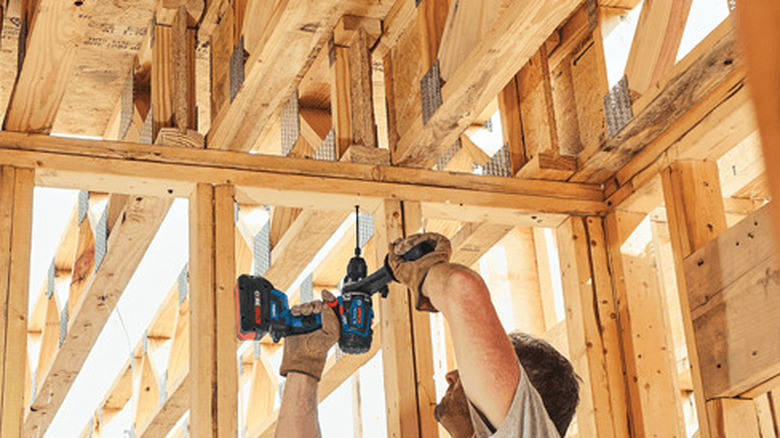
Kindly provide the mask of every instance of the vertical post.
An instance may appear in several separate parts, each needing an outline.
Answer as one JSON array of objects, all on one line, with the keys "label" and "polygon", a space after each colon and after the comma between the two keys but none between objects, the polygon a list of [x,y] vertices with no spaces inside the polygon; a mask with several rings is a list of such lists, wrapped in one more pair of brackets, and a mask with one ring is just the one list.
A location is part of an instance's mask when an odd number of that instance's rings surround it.
[{"label": "vertical post", "polygon": [[713,162],[699,161],[685,161],[674,163],[662,173],[662,181],[668,220],[680,301],[697,412],[701,438],[714,436],[710,429],[700,370],[700,365],[691,314],[691,310],[684,272],[684,259],[727,229],[717,164]]},{"label": "vertical post", "polygon": [[214,204],[216,295],[216,367],[217,379],[216,394],[217,433],[219,437],[236,437],[238,432],[238,372],[236,358],[235,299],[233,287],[235,280],[235,234],[234,186],[229,185],[217,185],[214,190]]},{"label": "vertical post", "polygon": [[[411,313],[410,294],[405,287],[397,283],[390,283],[388,297],[384,299],[377,298],[380,318],[385,382],[385,394],[387,410],[387,438],[413,438],[421,436],[419,428],[420,423],[417,398],[413,331]],[[404,236],[403,214],[401,202],[396,200],[386,200],[375,214],[375,232],[377,260],[382,260],[385,256],[389,243]]]},{"label": "vertical post", "polygon": [[0,264],[5,265],[0,270],[0,303],[5,317],[1,324],[4,328],[2,346],[2,368],[0,373],[2,404],[0,412],[0,436],[21,436],[22,432],[27,364],[27,332],[28,294],[34,177],[34,170],[9,167],[5,166],[0,169],[0,259]]},{"label": "vertical post", "polygon": [[662,290],[659,283],[654,260],[650,222],[645,214],[618,211],[610,213],[605,219],[611,264],[620,320],[633,432],[636,437],[669,436],[685,436],[685,429],[679,402],[681,396],[674,353]]},{"label": "vertical post", "polygon": [[193,437],[217,437],[215,410],[216,365],[215,360],[215,279],[214,188],[209,184],[199,183],[189,199],[190,219],[190,255],[189,259],[190,281],[190,377],[191,381],[190,398],[190,429]]},{"label": "vertical post", "polygon": [[576,372],[584,379],[581,388],[581,400],[577,418],[580,436],[617,437],[629,437],[622,367],[620,359],[621,351],[615,314],[615,306],[612,288],[609,281],[603,227],[600,218],[589,218],[571,217],[558,227],[557,234],[570,352],[570,356]]},{"label": "vertical post", "polygon": [[[431,313],[414,310],[414,299],[410,299],[410,308],[412,323],[416,380],[417,402],[421,437],[438,438],[438,426],[434,416],[434,409],[437,402],[434,378],[434,365],[431,329]],[[402,206],[404,223],[404,235],[408,236],[421,231],[422,227],[422,210],[419,202],[404,202]]]}]

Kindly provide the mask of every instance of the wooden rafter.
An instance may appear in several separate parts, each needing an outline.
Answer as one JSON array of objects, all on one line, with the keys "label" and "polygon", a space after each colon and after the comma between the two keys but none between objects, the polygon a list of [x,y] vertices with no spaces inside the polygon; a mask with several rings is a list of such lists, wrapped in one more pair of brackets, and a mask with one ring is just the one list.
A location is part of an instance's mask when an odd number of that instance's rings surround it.
[{"label": "wooden rafter", "polygon": [[[418,118],[398,142],[398,153],[393,156],[393,164],[426,168],[432,167],[440,156],[448,149],[488,103],[495,98],[507,82],[519,70],[555,29],[558,24],[572,12],[579,3],[575,1],[553,2],[515,2],[505,12],[498,23],[486,34],[465,59],[442,90],[442,104],[427,123],[423,124],[422,118]],[[523,35],[519,41],[517,35]]]}]

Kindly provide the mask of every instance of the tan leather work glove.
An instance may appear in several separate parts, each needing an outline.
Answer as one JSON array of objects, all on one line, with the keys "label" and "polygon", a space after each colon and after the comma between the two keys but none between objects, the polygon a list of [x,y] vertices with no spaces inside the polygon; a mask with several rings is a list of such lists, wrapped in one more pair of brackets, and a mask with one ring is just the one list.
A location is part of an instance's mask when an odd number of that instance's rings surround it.
[{"label": "tan leather work glove", "polygon": [[[395,277],[406,286],[416,293],[416,309],[433,312],[437,311],[428,298],[422,292],[422,285],[430,268],[436,264],[449,262],[451,254],[451,245],[449,240],[443,235],[436,233],[419,233],[403,239],[399,239],[391,244],[388,253],[388,263]],[[414,261],[406,261],[401,257],[415,246],[424,241],[429,241],[435,246],[433,251]]]},{"label": "tan leather work glove", "polygon": [[289,372],[297,372],[309,375],[319,381],[323,371],[329,349],[338,341],[340,332],[340,324],[338,318],[328,304],[333,302],[337,299],[327,290],[322,290],[321,295],[322,299],[294,306],[290,309],[292,314],[296,316],[317,313],[321,314],[322,327],[316,331],[301,335],[285,337],[282,363],[280,369],[280,374],[286,377]]}]

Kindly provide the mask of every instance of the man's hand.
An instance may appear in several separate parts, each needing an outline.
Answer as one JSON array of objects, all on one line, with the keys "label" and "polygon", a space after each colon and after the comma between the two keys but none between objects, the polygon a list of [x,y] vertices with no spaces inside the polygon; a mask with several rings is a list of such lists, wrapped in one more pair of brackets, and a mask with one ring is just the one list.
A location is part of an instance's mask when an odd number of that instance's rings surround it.
[{"label": "man's hand", "polygon": [[280,368],[280,374],[285,377],[290,372],[297,372],[308,375],[319,381],[322,374],[329,349],[339,340],[340,326],[338,318],[327,303],[331,303],[337,299],[325,289],[321,293],[322,299],[294,306],[291,309],[291,313],[296,316],[300,315],[321,314],[322,328],[303,335],[289,336],[285,338],[282,364]]},{"label": "man's hand", "polygon": [[[396,278],[417,294],[416,310],[436,311],[429,298],[423,294],[423,283],[431,267],[441,263],[449,262],[451,254],[451,245],[449,240],[443,235],[436,233],[419,233],[403,239],[399,239],[391,244],[388,253],[388,262]],[[433,251],[414,261],[406,261],[401,257],[415,246],[423,241],[429,241],[435,246]]]}]

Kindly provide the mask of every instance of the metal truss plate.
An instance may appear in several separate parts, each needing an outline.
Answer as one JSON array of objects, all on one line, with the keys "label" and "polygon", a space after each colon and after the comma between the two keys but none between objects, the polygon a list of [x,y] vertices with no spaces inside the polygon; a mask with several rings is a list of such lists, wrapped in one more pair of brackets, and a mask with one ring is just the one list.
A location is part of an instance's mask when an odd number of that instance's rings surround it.
[{"label": "metal truss plate", "polygon": [[254,267],[253,271],[254,275],[264,275],[270,267],[271,262],[270,245],[270,223],[267,222],[254,239],[253,257],[254,263]]},{"label": "metal truss plate", "polygon": [[437,60],[421,80],[420,85],[422,108],[422,114],[424,125],[428,122],[435,112],[442,104],[440,69],[439,61]]},{"label": "metal truss plate", "polygon": [[244,37],[241,36],[231,55],[229,62],[230,72],[230,101],[232,102],[243,84],[245,78],[244,73],[246,58],[246,53],[244,45]]},{"label": "metal truss plate", "polygon": [[623,76],[620,80],[603,99],[606,121],[610,139],[614,137],[633,119],[633,113],[631,104],[631,100],[627,77]]},{"label": "metal truss plate", "polygon": [[133,114],[134,92],[134,68],[131,67],[128,79],[122,91],[121,97],[120,138],[123,139],[126,137],[128,130],[131,124]]},{"label": "metal truss plate", "polygon": [[484,168],[484,175],[503,176],[507,177],[511,176],[511,164],[508,149],[509,148],[505,145],[493,155]]},{"label": "metal truss plate", "polygon": [[282,110],[280,118],[281,128],[281,147],[283,156],[288,156],[300,136],[300,126],[299,109],[298,94],[297,89],[288,100]]},{"label": "metal truss plate", "polygon": [[436,166],[436,170],[444,170],[447,165],[455,156],[462,148],[462,144],[459,138],[448,151],[441,157]]},{"label": "metal truss plate", "polygon": [[328,161],[336,161],[337,159],[335,140],[335,130],[331,129],[325,138],[322,143],[313,156],[314,159]]}]

